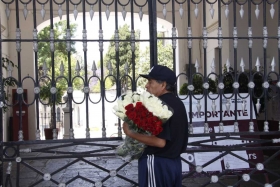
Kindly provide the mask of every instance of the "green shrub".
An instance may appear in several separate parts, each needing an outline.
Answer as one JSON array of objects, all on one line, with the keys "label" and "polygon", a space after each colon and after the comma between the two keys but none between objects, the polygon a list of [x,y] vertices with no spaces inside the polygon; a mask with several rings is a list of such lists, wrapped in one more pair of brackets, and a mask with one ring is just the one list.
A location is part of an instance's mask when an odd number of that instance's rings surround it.
[{"label": "green shrub", "polygon": [[[193,94],[203,94],[203,89],[204,91],[203,84],[203,79],[202,77],[198,75],[194,75],[193,78],[193,83],[194,89]],[[213,80],[209,78],[208,81],[209,87],[208,91],[213,93],[217,93],[217,83]],[[182,95],[187,95],[188,93],[188,83],[184,83],[181,87],[179,91],[179,94]]]}]

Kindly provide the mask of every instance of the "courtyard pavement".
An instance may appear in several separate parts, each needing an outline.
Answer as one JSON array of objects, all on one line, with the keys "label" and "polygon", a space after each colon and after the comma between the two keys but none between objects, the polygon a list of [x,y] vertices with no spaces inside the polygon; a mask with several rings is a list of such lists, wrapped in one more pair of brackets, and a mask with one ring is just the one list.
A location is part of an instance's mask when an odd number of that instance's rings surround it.
[{"label": "courtyard pavement", "polygon": [[[70,187],[96,187],[100,186],[117,187],[123,187],[138,186],[124,179],[125,178],[134,182],[137,183],[138,179],[138,164],[136,160],[129,163],[114,155],[93,157],[89,157],[82,159],[71,158],[51,159],[55,156],[63,155],[59,153],[46,153],[38,152],[22,153],[21,157],[19,179],[19,187],[35,186],[38,187],[61,187],[65,186]],[[263,184],[278,180],[268,174],[267,177],[263,174],[257,174],[250,177],[254,180],[258,181],[261,185],[251,182],[242,182],[239,187],[249,187],[266,186]],[[198,178],[189,178],[183,179],[182,183],[184,187],[202,187],[205,182],[209,181],[209,177],[200,177]],[[84,151],[92,151],[92,145],[74,145],[69,147],[65,147],[61,150],[74,153]],[[4,174],[4,181],[9,180],[13,187],[17,186],[16,183],[16,175],[17,163],[13,160],[11,167],[11,175]],[[237,181],[241,179],[236,176],[223,176],[218,179],[228,187],[232,186]],[[280,161],[278,157],[272,161],[274,162],[269,162],[265,167],[270,169],[279,174],[280,174]],[[48,145],[43,144],[32,145],[32,150],[37,150],[48,147]],[[206,185],[209,187],[219,187],[223,185],[211,183],[213,184]],[[7,172],[8,162],[4,162],[4,167]],[[117,145],[121,143],[120,141],[109,142]],[[24,159],[27,158],[43,158],[38,160],[32,159]],[[94,185],[90,183],[94,181]],[[65,168],[59,169],[64,166]]]}]

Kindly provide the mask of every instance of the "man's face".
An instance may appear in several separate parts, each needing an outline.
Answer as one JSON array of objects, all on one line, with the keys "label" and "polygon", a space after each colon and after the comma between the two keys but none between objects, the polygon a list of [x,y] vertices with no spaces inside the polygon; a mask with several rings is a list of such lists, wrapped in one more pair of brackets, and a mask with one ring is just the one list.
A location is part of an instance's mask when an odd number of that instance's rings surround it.
[{"label": "man's face", "polygon": [[159,96],[165,93],[166,92],[165,88],[166,84],[165,82],[161,83],[158,83],[156,80],[152,79],[148,79],[148,81],[145,87],[146,87],[147,91],[150,93],[156,95],[154,96]]}]

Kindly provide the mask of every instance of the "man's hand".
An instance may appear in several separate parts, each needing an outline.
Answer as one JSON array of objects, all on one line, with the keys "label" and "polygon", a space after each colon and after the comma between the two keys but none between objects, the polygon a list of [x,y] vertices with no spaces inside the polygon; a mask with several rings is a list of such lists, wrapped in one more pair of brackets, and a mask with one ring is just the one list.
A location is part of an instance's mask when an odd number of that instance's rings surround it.
[{"label": "man's hand", "polygon": [[129,128],[128,124],[125,122],[123,124],[123,132],[128,136],[130,136],[131,132],[132,133],[130,129]]},{"label": "man's hand", "polygon": [[125,121],[123,124],[123,132],[128,136],[129,136],[134,139],[138,140],[138,141],[150,146],[159,147],[164,147],[166,143],[166,140],[162,139],[152,135],[148,135],[136,133],[130,130],[128,125]]}]

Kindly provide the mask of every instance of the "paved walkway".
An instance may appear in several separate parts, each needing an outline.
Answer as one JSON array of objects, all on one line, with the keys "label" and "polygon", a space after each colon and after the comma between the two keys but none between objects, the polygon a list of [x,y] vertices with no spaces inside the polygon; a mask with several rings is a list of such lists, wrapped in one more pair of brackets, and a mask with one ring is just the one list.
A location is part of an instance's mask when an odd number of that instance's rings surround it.
[{"label": "paved walkway", "polygon": [[[64,187],[63,183],[69,182],[68,183],[67,187],[90,187],[95,186],[91,183],[93,180],[96,186],[101,186],[101,181],[104,181],[102,186],[115,187],[125,187],[136,186],[122,178],[126,178],[137,183],[138,179],[137,166],[138,168],[137,161],[132,161],[131,163],[127,163],[114,155],[101,157],[89,157],[84,159],[78,160],[75,158],[51,159],[55,156],[63,155],[59,151],[75,152],[88,151],[93,151],[93,147],[90,145],[72,145],[74,146],[60,148],[56,153],[44,153],[40,152],[22,153],[22,161],[20,165],[19,186],[22,187],[32,186],[43,187]],[[188,178],[183,180],[182,184],[186,187],[197,187],[201,186],[210,179],[205,177],[199,178]],[[261,174],[253,175],[252,179],[260,182],[261,185],[257,185],[256,183],[246,182],[243,181],[240,186],[243,187],[252,187],[263,186],[266,182],[265,175]],[[224,184],[231,186],[239,179],[235,176],[223,176],[218,179]],[[265,166],[280,174],[280,163],[279,159],[272,161]],[[11,170],[11,182],[13,187],[16,187],[16,173],[17,163],[13,160]],[[49,145],[32,145],[32,149],[46,148]],[[207,187],[220,187],[220,184],[211,184]],[[269,182],[277,180],[269,175],[268,176]],[[110,144],[118,144],[121,142],[110,142]],[[43,158],[39,160],[34,160],[34,157]],[[28,157],[33,157],[33,159],[24,159]],[[7,163],[5,163],[4,168],[7,168]],[[51,180],[47,179],[51,176]],[[39,183],[35,185],[37,181]],[[57,184],[54,183],[56,180]]]},{"label": "paved walkway", "polygon": [[[133,186],[131,183],[124,180],[117,176],[110,177],[110,172],[112,172],[124,165],[117,173],[117,174],[126,178],[132,181],[138,181],[137,166],[137,162],[126,163],[122,159],[115,156],[91,157],[80,159],[74,158],[52,159],[55,156],[60,156],[59,151],[76,153],[96,150],[90,145],[75,145],[58,149],[56,153],[44,153],[40,152],[22,153],[22,161],[20,165],[20,187],[34,186],[43,187],[47,187],[60,186],[47,179],[35,186],[34,183],[44,179],[49,174],[51,175],[51,179],[60,183],[65,183],[70,181],[72,182],[66,187],[89,187],[94,186],[89,181],[97,182],[97,186],[102,179],[108,177],[108,179],[102,184],[106,186]],[[16,173],[17,163],[13,160],[11,170],[11,177],[12,187],[16,186]],[[32,150],[45,148],[49,145],[32,145]],[[8,163],[5,162],[4,167],[6,171]],[[41,158],[40,160],[34,160],[34,157]],[[112,144],[119,144],[119,142],[109,143]],[[64,166],[66,166],[59,171],[57,170]],[[27,157],[33,157],[31,161]],[[71,181],[74,177],[76,177],[76,180]],[[86,180],[83,179],[84,176]]]}]

